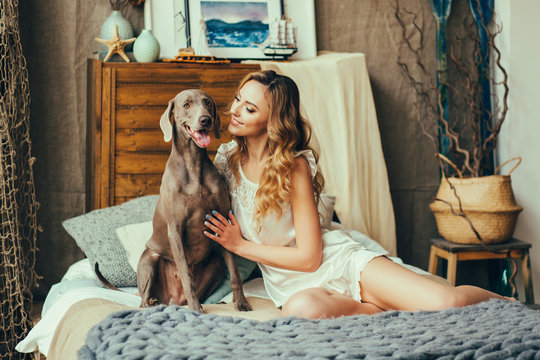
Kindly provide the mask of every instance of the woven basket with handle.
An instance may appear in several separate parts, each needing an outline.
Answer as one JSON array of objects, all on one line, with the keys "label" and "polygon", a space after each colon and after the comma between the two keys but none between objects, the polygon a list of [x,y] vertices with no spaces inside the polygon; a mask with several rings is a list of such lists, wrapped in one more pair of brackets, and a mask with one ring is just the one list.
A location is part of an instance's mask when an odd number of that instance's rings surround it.
[{"label": "woven basket with handle", "polygon": [[[441,154],[435,154],[441,159],[449,164],[457,171],[459,178],[454,177],[448,178],[444,175],[434,201],[430,206],[435,218],[440,235],[448,241],[465,244],[476,244],[480,243],[491,244],[501,243],[508,240],[512,237],[516,224],[518,215],[523,210],[516,203],[512,189],[510,175],[521,162],[521,157],[516,157],[508,160],[496,168],[495,175],[471,178],[464,178],[462,174],[452,162]],[[497,175],[498,171],[507,163],[516,160],[516,164],[507,175]]]}]

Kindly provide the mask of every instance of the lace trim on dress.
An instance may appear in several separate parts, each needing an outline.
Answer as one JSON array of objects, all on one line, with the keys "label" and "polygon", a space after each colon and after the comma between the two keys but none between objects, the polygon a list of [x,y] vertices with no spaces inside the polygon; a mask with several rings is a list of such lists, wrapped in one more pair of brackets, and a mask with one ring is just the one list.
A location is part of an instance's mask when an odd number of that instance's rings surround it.
[{"label": "lace trim on dress", "polygon": [[[225,179],[228,184],[230,193],[232,198],[239,202],[242,207],[251,214],[255,214],[255,196],[258,188],[258,184],[253,183],[246,178],[241,168],[239,169],[240,175],[240,181],[237,183],[232,171],[228,168],[227,161],[228,153],[237,146],[236,142],[232,141],[219,146],[214,162],[215,166]],[[317,166],[314,155],[311,150],[304,150],[297,153],[296,156],[304,156],[307,160],[311,170],[312,178],[317,174]]]},{"label": "lace trim on dress", "polygon": [[251,214],[255,214],[255,196],[259,185],[250,182],[244,175],[241,168],[239,169],[240,173],[240,181],[237,183],[233,173],[228,167],[227,160],[228,153],[237,146],[236,142],[233,141],[223,144],[219,147],[214,162],[215,166],[225,179],[228,184],[231,197],[240,203],[241,207]]},{"label": "lace trim on dress", "polygon": [[[235,198],[245,210],[251,214],[255,214],[255,198],[258,187],[258,185],[249,181],[245,176],[240,168],[239,170],[241,175],[240,180],[236,187],[230,187],[231,196]],[[232,179],[232,184],[234,184],[235,179]]]}]

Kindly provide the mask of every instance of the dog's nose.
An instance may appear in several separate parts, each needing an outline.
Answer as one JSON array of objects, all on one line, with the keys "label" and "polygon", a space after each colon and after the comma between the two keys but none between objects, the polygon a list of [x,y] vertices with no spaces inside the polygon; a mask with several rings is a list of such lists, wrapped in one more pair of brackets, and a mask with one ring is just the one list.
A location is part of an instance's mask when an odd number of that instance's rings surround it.
[{"label": "dog's nose", "polygon": [[201,125],[205,127],[209,126],[210,125],[212,120],[210,116],[206,115],[205,116],[201,116],[199,120]]}]

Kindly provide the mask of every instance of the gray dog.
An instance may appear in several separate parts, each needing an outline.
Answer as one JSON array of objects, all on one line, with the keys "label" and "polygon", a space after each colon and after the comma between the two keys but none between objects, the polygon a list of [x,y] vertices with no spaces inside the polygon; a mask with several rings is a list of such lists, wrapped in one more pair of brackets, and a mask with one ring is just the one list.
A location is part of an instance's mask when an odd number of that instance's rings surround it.
[{"label": "gray dog", "polygon": [[160,125],[166,142],[173,140],[171,152],[163,175],[159,197],[153,219],[153,232],[139,261],[137,272],[139,293],[142,299],[141,306],[150,306],[160,303],[167,304],[172,303],[182,305],[187,302],[190,309],[203,312],[200,300],[207,298],[221,282],[224,274],[223,257],[231,276],[231,284],[235,308],[241,311],[252,310],[244,295],[241,280],[235,259],[232,254],[203,235],[205,215],[214,210],[226,215],[230,208],[230,203],[227,185],[207,155],[206,147],[210,144],[210,130],[219,138],[220,119],[213,99],[203,90],[184,90],[169,102],[168,106],[161,118]]}]

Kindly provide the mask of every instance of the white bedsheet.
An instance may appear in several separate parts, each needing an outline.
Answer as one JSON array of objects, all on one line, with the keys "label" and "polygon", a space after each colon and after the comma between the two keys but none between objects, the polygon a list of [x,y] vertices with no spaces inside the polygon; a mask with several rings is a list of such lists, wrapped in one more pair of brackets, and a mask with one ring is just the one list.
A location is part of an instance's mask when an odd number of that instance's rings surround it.
[{"label": "white bedsheet", "polygon": [[16,350],[25,353],[30,353],[39,350],[43,355],[47,356],[52,339],[55,331],[62,318],[70,306],[81,300],[92,298],[100,298],[112,301],[124,305],[136,307],[140,306],[140,297],[129,293],[97,287],[87,287],[70,290],[54,303],[37,324],[22,341],[17,344]]}]

